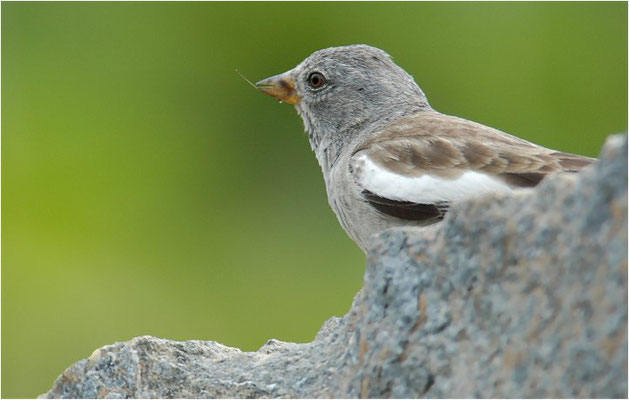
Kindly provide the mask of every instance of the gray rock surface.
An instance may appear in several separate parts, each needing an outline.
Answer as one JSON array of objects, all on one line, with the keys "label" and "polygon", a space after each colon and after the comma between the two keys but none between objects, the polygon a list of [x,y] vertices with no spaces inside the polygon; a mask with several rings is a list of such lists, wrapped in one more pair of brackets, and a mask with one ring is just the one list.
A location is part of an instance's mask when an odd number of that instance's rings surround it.
[{"label": "gray rock surface", "polygon": [[374,239],[374,248],[369,254],[364,288],[358,293],[347,316],[328,319],[312,343],[296,344],[271,340],[256,352],[245,352],[208,341],[178,342],[146,336],[104,347],[68,368],[43,397],[121,398],[126,397],[235,397],[239,398],[304,397],[627,397],[627,139],[626,135],[609,137],[598,164],[577,175],[557,175],[543,182],[538,188],[503,198],[485,198],[455,206],[442,223],[431,229],[398,229],[386,231]]}]

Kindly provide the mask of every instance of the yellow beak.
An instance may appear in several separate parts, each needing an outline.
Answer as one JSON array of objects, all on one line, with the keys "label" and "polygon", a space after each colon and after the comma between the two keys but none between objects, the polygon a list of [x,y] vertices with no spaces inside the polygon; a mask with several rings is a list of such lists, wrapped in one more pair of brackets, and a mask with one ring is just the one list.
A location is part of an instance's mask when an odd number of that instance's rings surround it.
[{"label": "yellow beak", "polygon": [[266,94],[276,98],[282,102],[293,105],[298,103],[301,98],[295,91],[295,80],[290,76],[289,72],[288,72],[262,80],[256,83],[256,87]]}]

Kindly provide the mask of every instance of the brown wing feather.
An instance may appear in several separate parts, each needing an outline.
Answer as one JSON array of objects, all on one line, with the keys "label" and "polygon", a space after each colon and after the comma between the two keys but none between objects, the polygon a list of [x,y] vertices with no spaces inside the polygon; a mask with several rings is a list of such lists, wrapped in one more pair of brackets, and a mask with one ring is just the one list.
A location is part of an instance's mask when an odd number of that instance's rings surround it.
[{"label": "brown wing feather", "polygon": [[357,148],[356,152],[366,150],[371,158],[379,164],[391,171],[405,175],[420,176],[430,171],[432,175],[456,177],[465,170],[470,169],[498,176],[513,186],[536,186],[547,174],[555,172],[575,172],[592,163],[595,159],[551,150],[497,130],[466,120],[431,111],[419,113],[401,120],[377,134]]}]

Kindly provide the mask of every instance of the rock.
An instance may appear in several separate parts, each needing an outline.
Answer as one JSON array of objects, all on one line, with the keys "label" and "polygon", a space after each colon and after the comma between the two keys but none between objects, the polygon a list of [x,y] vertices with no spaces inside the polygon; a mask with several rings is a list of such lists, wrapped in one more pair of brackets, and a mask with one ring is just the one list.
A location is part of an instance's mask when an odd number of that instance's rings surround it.
[{"label": "rock", "polygon": [[342,318],[332,318],[326,322],[312,343],[298,344],[270,340],[256,352],[245,352],[208,341],[178,342],[146,336],[103,347],[66,370],[43,397],[161,398],[378,397],[627,397],[627,135],[609,137],[598,164],[576,175],[558,175],[546,180],[535,189],[500,198],[484,198],[454,206],[443,222],[428,229],[391,229],[376,236],[369,256],[364,287],[357,295],[349,313]]}]

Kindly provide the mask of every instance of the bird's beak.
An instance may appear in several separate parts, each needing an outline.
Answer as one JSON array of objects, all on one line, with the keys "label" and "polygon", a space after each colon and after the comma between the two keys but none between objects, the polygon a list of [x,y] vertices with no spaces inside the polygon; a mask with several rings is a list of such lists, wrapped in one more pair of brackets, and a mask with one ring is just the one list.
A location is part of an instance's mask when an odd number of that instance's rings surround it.
[{"label": "bird's beak", "polygon": [[290,71],[262,80],[256,83],[256,87],[266,94],[276,98],[282,102],[284,102],[293,105],[298,103],[301,98],[295,91],[295,82],[290,73]]}]

